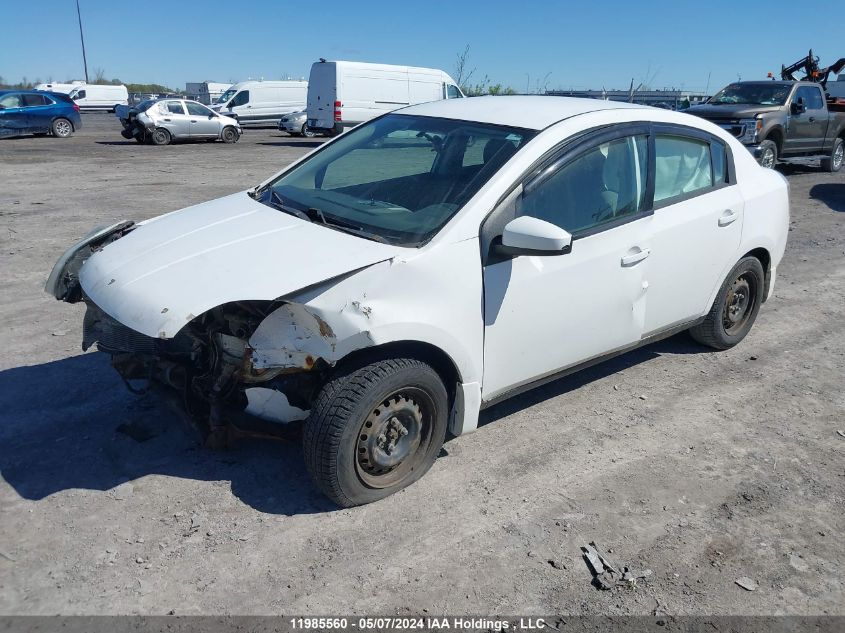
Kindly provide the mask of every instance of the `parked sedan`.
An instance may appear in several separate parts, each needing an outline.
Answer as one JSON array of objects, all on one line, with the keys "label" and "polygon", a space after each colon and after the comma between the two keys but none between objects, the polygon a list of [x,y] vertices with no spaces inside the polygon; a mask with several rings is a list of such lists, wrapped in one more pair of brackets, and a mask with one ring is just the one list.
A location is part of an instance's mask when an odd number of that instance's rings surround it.
[{"label": "parked sedan", "polygon": [[287,132],[292,136],[301,136],[309,138],[316,136],[316,132],[310,129],[307,125],[307,111],[301,111],[283,115],[280,120],[278,128],[281,131]]},{"label": "parked sedan", "polygon": [[258,417],[281,424],[302,420],[305,465],[319,488],[342,507],[378,500],[416,481],[433,465],[449,429],[455,436],[475,430],[483,407],[602,360],[687,329],[699,343],[721,351],[739,344],[750,331],[762,305],[771,295],[789,231],[788,186],[780,173],[762,168],[731,134],[700,118],[665,110],[609,101],[517,96],[446,100],[406,107],[354,128],[254,188],[142,222],[125,221],[93,233],[65,253],[50,275],[46,289],[60,300],[86,303],[83,349],[96,344],[128,383],[173,389],[211,445],[223,444],[230,428]]},{"label": "parked sedan", "polygon": [[139,142],[165,146],[174,140],[221,140],[226,143],[235,143],[241,136],[241,127],[236,119],[222,115],[195,101],[182,99],[168,99],[147,100],[134,107],[116,106],[115,113],[123,125],[122,136],[128,139],[134,138]]},{"label": "parked sedan", "polygon": [[42,91],[22,90],[0,90],[0,138],[29,134],[40,135],[50,134],[59,138],[67,138],[83,126],[78,106],[65,94]]}]

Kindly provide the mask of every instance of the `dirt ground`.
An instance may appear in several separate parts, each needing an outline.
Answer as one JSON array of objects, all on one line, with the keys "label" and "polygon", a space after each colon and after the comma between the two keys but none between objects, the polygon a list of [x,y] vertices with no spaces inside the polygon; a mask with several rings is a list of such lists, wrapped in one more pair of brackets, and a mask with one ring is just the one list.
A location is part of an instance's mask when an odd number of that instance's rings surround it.
[{"label": "dirt ground", "polygon": [[[128,393],[103,354],[80,352],[82,308],[58,302],[41,290],[57,256],[94,226],[125,218],[143,219],[240,190],[253,185],[322,141],[292,139],[276,130],[249,130],[235,146],[208,143],[150,147],[123,140],[114,116],[86,115],[84,129],[71,139],[31,138],[0,141],[0,610],[0,614],[303,614],[376,613],[485,614],[542,613],[621,614],[845,614],[845,435],[845,268],[845,173],[826,175],[809,166],[781,168],[791,183],[793,226],[775,292],[748,338],[735,349],[714,354],[680,335],[521,396],[485,412],[480,430],[449,442],[430,473],[402,493],[367,507],[338,511],[315,491],[305,473],[299,445],[245,441],[226,452],[209,452],[163,405]],[[632,588],[601,591],[594,588],[578,547],[594,540],[619,562],[654,572]],[[751,593],[734,583],[747,576],[760,585]]]}]

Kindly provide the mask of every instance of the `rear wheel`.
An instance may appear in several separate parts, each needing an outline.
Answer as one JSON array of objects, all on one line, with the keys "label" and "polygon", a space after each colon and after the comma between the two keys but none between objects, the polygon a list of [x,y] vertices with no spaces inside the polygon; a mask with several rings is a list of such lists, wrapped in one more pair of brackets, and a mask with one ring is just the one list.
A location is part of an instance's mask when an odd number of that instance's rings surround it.
[{"label": "rear wheel", "polygon": [[824,171],[831,172],[838,172],[842,167],[845,156],[845,141],[840,137],[835,139],[829,156],[823,157],[821,161],[821,167]]},{"label": "rear wheel", "polygon": [[223,129],[221,136],[224,143],[234,143],[238,140],[239,136],[237,130],[230,126]]},{"label": "rear wheel", "polygon": [[154,145],[168,145],[171,141],[171,135],[167,129],[161,128],[156,128],[151,135],[151,140]]},{"label": "rear wheel", "polygon": [[777,163],[778,153],[777,145],[772,140],[766,140],[761,143],[761,153],[759,161],[761,166],[766,168],[773,169]]},{"label": "rear wheel", "polygon": [[439,375],[429,366],[415,359],[388,359],[345,371],[328,381],[317,398],[304,428],[303,443],[306,467],[320,490],[343,508],[360,505],[389,496],[419,479],[433,464],[445,439],[448,409],[448,396]]},{"label": "rear wheel", "polygon": [[728,275],[719,292],[710,311],[702,323],[690,329],[691,336],[699,343],[721,350],[727,349],[737,344],[747,335],[756,319],[765,289],[765,274],[759,260],[754,257],[746,257],[739,261]]},{"label": "rear wheel", "polygon": [[52,124],[51,129],[53,136],[60,138],[66,138],[71,136],[73,132],[73,126],[69,120],[62,118],[56,118]]},{"label": "rear wheel", "polygon": [[301,135],[304,137],[308,138],[312,138],[317,135],[316,134],[315,132],[310,129],[307,125],[308,124],[303,124],[301,131]]}]

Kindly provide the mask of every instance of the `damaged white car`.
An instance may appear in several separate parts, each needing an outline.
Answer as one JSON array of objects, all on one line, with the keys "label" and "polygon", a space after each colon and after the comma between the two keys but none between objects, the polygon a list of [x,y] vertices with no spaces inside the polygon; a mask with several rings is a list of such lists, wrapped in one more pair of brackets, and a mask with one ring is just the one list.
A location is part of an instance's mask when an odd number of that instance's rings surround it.
[{"label": "damaged white car", "polygon": [[165,98],[144,101],[135,106],[117,106],[114,113],[123,127],[121,134],[126,139],[134,139],[140,143],[150,143],[156,145],[167,145],[176,140],[204,140],[208,141],[221,140],[225,143],[234,143],[239,140],[242,130],[237,119],[222,115],[195,101],[183,99]]},{"label": "damaged white car", "polygon": [[432,466],[447,435],[475,430],[481,409],[521,391],[686,328],[698,341],[718,349],[730,348],[744,338],[773,287],[788,231],[788,190],[783,176],[762,168],[733,137],[708,121],[678,113],[612,102],[551,97],[484,97],[421,104],[388,114],[336,138],[257,187],[140,223],[128,221],[93,232],[58,260],[46,290],[66,302],[86,302],[83,349],[97,344],[130,386],[159,385],[176,394],[212,444],[224,443],[236,427],[249,427],[258,417],[274,428],[301,419],[306,466],[322,491],[343,507],[378,500],[414,482]]}]

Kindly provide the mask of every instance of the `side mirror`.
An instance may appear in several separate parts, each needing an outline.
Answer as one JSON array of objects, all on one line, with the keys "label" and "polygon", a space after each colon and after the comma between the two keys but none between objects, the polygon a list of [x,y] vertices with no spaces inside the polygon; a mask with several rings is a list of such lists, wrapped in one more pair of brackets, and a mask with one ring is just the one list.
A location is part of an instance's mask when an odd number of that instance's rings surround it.
[{"label": "side mirror", "polygon": [[798,115],[803,114],[806,110],[806,106],[802,99],[797,100],[799,101],[791,103],[791,114]]},{"label": "side mirror", "polygon": [[500,244],[495,247],[502,254],[514,256],[525,255],[545,256],[565,254],[571,252],[572,235],[565,230],[549,222],[529,216],[522,216],[510,221],[504,228]]}]

